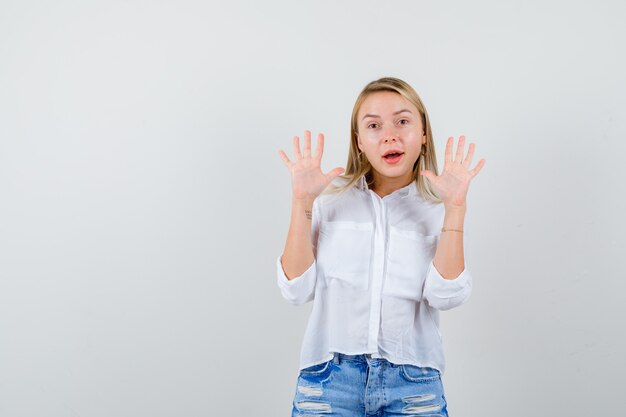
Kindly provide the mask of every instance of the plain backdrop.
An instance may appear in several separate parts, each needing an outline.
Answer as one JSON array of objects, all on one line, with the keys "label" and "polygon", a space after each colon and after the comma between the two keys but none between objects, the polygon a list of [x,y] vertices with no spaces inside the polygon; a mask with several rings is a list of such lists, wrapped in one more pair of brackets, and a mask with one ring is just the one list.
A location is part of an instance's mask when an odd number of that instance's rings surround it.
[{"label": "plain backdrop", "polygon": [[282,148],[293,158],[292,138],[308,130],[325,133],[324,173],[347,162],[350,114],[357,95],[367,82],[386,75],[402,78],[417,90],[429,111],[441,168],[446,138],[463,134],[476,145],[474,164],[484,157],[487,164],[470,185],[466,222],[473,240],[465,242],[475,284],[468,304],[440,314],[447,368],[442,377],[451,417],[616,415],[626,407],[622,379],[626,371],[624,321],[626,311],[624,158],[626,154],[625,9],[623,1],[230,1],[0,1],[0,417],[288,416],[295,391],[301,342],[311,305],[293,306],[283,300],[276,284],[275,262],[284,247],[290,216],[291,178],[277,151]]}]

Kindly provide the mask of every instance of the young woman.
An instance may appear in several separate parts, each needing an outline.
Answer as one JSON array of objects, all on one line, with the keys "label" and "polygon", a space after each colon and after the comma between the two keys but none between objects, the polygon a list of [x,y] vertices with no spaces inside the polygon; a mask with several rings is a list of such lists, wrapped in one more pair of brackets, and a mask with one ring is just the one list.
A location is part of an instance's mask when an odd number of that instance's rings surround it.
[{"label": "young woman", "polygon": [[470,182],[484,166],[484,158],[471,170],[474,143],[464,157],[464,136],[460,137],[454,154],[452,137],[448,138],[442,175],[438,175],[436,157],[429,119],[422,101],[410,85],[396,78],[382,78],[367,84],[356,100],[352,114],[349,156],[346,171],[338,167],[325,174],[320,169],[324,140],[323,133],[318,135],[316,152],[311,154],[311,132],[304,131],[304,153],[300,152],[299,137],[294,137],[294,162],[280,149],[280,156],[292,175],[292,204],[291,221],[285,248],[277,260],[277,282],[283,296],[288,302],[298,305],[313,300],[313,305],[300,356],[300,369],[291,416],[330,415],[336,416],[449,415],[441,379],[445,364],[439,327],[439,311],[453,308],[465,303],[471,294],[472,279],[464,260],[463,231],[467,192]]}]

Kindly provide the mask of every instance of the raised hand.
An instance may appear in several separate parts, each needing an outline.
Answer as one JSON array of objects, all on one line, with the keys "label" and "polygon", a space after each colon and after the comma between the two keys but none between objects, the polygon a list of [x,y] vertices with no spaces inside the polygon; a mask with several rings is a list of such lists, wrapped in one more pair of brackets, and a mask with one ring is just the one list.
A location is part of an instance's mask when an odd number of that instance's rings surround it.
[{"label": "raised hand", "polygon": [[304,137],[304,154],[300,152],[299,136],[294,136],[293,141],[294,146],[295,162],[290,161],[283,149],[279,150],[279,154],[292,175],[292,184],[293,198],[300,199],[315,199],[328,185],[332,180],[343,172],[345,168],[337,167],[325,174],[321,170],[321,160],[323,152],[324,138],[323,134],[319,132],[316,151],[314,155],[311,155],[311,132],[306,129]]},{"label": "raised hand", "polygon": [[470,170],[471,163],[475,147],[474,143],[470,144],[467,156],[463,160],[465,136],[461,135],[459,139],[455,159],[452,159],[453,137],[449,137],[446,146],[445,153],[444,166],[441,175],[435,175],[431,170],[422,170],[422,175],[428,179],[446,207],[464,207],[466,204],[466,197],[470,182],[480,171],[484,165],[486,159],[482,159],[478,162],[477,166]]}]

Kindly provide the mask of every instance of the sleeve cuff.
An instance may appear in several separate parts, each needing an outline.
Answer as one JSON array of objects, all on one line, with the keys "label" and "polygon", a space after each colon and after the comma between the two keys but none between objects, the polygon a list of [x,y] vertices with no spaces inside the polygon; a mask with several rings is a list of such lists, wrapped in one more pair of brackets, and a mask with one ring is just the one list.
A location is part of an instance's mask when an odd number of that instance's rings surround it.
[{"label": "sleeve cuff", "polygon": [[439,272],[434,265],[432,259],[429,266],[424,289],[424,298],[426,298],[431,306],[441,310],[446,310],[463,304],[469,297],[471,293],[472,283],[472,277],[467,267],[454,279],[445,279]]},{"label": "sleeve cuff", "polygon": [[282,296],[290,303],[298,305],[309,301],[313,299],[316,280],[316,261],[314,260],[310,267],[300,275],[289,280],[286,276],[281,262],[282,254],[278,256],[276,263],[277,273],[277,283],[281,291]]}]

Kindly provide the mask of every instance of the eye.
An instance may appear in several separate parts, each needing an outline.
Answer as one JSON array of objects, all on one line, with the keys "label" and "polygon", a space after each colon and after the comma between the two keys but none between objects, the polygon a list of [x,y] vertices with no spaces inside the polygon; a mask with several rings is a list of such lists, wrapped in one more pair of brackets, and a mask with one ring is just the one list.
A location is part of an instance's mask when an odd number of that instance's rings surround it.
[{"label": "eye", "polygon": [[376,123],[372,123],[368,125],[368,128],[372,128],[370,127],[377,125]]},{"label": "eye", "polygon": [[[405,119],[403,119],[399,122],[401,122],[401,124],[405,124],[405,125],[409,123],[409,120]],[[406,122],[407,123],[402,123],[402,122]]]}]

